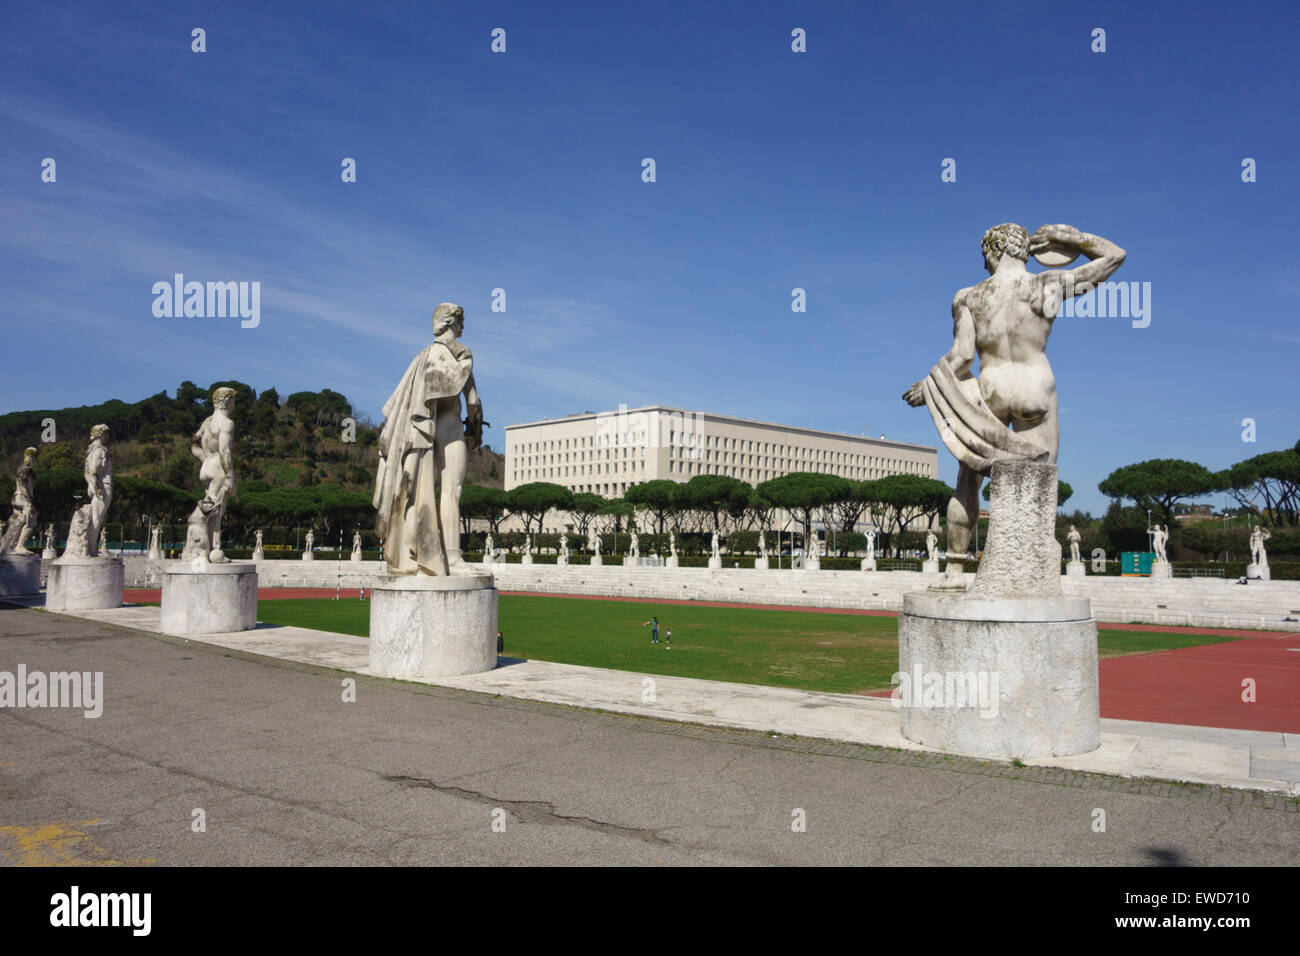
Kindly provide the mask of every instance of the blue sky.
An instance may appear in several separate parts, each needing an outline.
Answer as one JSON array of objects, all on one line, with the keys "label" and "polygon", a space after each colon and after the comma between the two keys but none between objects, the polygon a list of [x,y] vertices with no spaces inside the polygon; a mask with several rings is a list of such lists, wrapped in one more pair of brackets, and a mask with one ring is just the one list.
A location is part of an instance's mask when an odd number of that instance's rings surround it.
[{"label": "blue sky", "polygon": [[[778,422],[939,444],[928,415],[898,398],[950,345],[952,294],[983,278],[978,242],[991,224],[1066,222],[1113,239],[1130,253],[1116,279],[1151,283],[1151,325],[1136,330],[1126,318],[1059,318],[1047,351],[1057,374],[1062,422],[1061,476],[1077,489],[1071,507],[1104,508],[1096,483],[1115,467],[1148,457],[1187,457],[1215,468],[1300,439],[1295,388],[1300,351],[1297,245],[1297,8],[1292,4],[801,4],[700,2],[639,4],[32,4],[8,10],[0,91],[0,320],[8,342],[0,410],[135,400],[179,384],[237,378],[260,390],[338,389],[372,417],[429,334],[432,307],[444,299],[464,305],[492,445],[503,448],[506,423],[657,402]],[[261,282],[261,326],[244,330],[236,319],[155,318],[151,285],[180,272],[189,279]],[[342,158],[357,159],[357,183],[340,182]],[[207,30],[207,53],[190,52],[192,28]],[[42,158],[57,160],[57,183],[40,182]],[[807,53],[790,51],[792,28],[807,30]],[[1241,442],[1244,417],[1257,420],[1258,444]],[[1107,30],[1107,52],[1090,52],[1092,28]],[[1258,182],[1241,182],[1242,158],[1257,160]],[[940,182],[943,158],[957,159],[957,182]],[[807,290],[807,312],[791,313],[792,288]],[[940,448],[940,477],[953,482],[956,463]],[[656,159],[657,183],[641,182],[642,158]],[[490,52],[495,27],[506,29],[506,53]],[[489,310],[496,287],[506,289],[507,312]]]}]

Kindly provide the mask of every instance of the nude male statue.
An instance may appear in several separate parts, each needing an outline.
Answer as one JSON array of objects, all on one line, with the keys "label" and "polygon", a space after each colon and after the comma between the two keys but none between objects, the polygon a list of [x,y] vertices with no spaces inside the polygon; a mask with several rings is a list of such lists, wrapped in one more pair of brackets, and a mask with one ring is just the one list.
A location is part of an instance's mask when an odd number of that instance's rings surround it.
[{"label": "nude male statue", "polygon": [[205,483],[205,494],[188,518],[186,544],[181,557],[187,561],[201,556],[215,563],[228,562],[221,550],[221,527],[228,501],[236,493],[233,457],[234,437],[234,422],[230,415],[236,396],[235,389],[220,386],[212,394],[213,411],[201,424],[191,439],[191,452],[200,463],[199,479]]},{"label": "nude male statue", "polygon": [[[982,241],[983,261],[990,278],[958,292],[953,300],[954,342],[925,381],[913,384],[902,396],[912,407],[928,404],[945,443],[960,463],[956,489],[948,507],[948,553],[945,586],[962,587],[962,571],[978,509],[978,492],[995,459],[1012,458],[1056,462],[1059,437],[1055,380],[1044,349],[1063,298],[1084,293],[1114,273],[1125,260],[1126,251],[1110,241],[1066,225],[1043,225],[1031,236],[1018,224],[1004,223],[987,230]],[[1025,267],[1030,254],[1062,249],[1086,255],[1091,260],[1075,269],[1030,274]],[[1014,436],[996,427],[996,423],[1013,428]],[[978,356],[978,379],[970,371]],[[997,422],[984,422],[989,412]]]}]

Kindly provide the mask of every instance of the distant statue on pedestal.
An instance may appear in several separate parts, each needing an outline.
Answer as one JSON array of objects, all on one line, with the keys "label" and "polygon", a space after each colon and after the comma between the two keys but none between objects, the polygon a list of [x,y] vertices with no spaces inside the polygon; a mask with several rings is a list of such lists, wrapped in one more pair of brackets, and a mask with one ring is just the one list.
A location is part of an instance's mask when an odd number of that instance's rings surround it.
[{"label": "distant statue on pedestal", "polygon": [[715,558],[720,558],[720,549],[718,532],[716,530],[712,533],[711,542],[711,555]]},{"label": "distant statue on pedestal", "polygon": [[1152,533],[1152,543],[1155,554],[1155,563],[1160,564],[1165,564],[1169,563],[1167,558],[1166,549],[1169,536],[1168,526],[1162,527],[1158,524],[1153,526]]},{"label": "distant statue on pedestal", "polygon": [[670,556],[675,557],[677,556],[676,541],[675,532],[670,532]]},{"label": "distant statue on pedestal", "polygon": [[1259,525],[1256,524],[1250,538],[1250,544],[1252,556],[1252,567],[1256,576],[1263,580],[1270,580],[1271,576],[1264,542],[1271,538],[1271,533],[1262,529]]},{"label": "distant statue on pedestal", "polygon": [[108,551],[107,536],[107,530],[106,526],[101,528],[99,541],[98,544],[98,549],[101,556],[106,556]]},{"label": "distant statue on pedestal", "polygon": [[234,422],[230,416],[236,394],[233,388],[221,387],[212,393],[213,413],[204,420],[191,440],[191,452],[200,462],[199,480],[206,482],[205,494],[188,518],[186,543],[182,556],[183,561],[201,558],[211,563],[224,563],[228,560],[221,549],[221,527],[227,502],[236,493],[233,462]]},{"label": "distant statue on pedestal", "polygon": [[492,535],[489,531],[485,538],[484,546],[483,563],[490,564],[494,561],[494,540]]},{"label": "distant statue on pedestal", "polygon": [[63,557],[68,558],[98,557],[98,542],[112,498],[112,464],[106,443],[109,430],[106,425],[100,424],[92,427],[90,444],[87,451],[83,471],[86,483],[88,503],[77,509],[72,518]]},{"label": "distant statue on pedestal", "polygon": [[25,448],[23,460],[16,473],[15,488],[11,500],[13,508],[5,531],[0,537],[0,554],[9,553],[23,555],[31,553],[26,546],[27,539],[35,530],[37,515],[34,503],[34,480],[35,474],[33,464],[37,455],[37,448]]},{"label": "distant statue on pedestal", "polygon": [[55,557],[54,541],[55,533],[54,526],[51,522],[48,526],[44,534],[44,542],[43,557]]},{"label": "distant statue on pedestal", "polygon": [[314,544],[315,540],[314,531],[309,529],[304,539],[304,546],[302,556],[302,560],[314,560]]},{"label": "distant statue on pedestal", "polygon": [[599,535],[593,533],[591,537],[591,543],[593,552],[595,556],[600,556],[601,552],[601,539]]},{"label": "distant statue on pedestal", "polygon": [[637,533],[633,531],[631,538],[629,557],[634,559],[639,558],[639,537]]},{"label": "distant statue on pedestal", "polygon": [[936,560],[937,537],[932,531],[928,531],[926,539],[927,560],[931,561]]},{"label": "distant statue on pedestal", "polygon": [[252,556],[252,560],[259,561],[264,559],[263,546],[263,533],[260,529],[255,532],[255,547]]},{"label": "distant statue on pedestal", "polygon": [[1081,563],[1080,546],[1081,536],[1076,527],[1072,523],[1067,538],[1070,549],[1070,559],[1071,563]]}]

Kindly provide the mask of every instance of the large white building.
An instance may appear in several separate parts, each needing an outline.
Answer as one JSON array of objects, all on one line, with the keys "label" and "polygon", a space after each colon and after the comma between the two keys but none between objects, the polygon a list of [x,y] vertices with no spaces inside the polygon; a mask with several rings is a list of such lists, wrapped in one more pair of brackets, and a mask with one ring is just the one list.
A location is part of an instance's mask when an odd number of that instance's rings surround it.
[{"label": "large white building", "polygon": [[[575,492],[593,492],[606,497],[620,497],[633,485],[658,478],[684,482],[699,474],[723,474],[754,484],[795,472],[819,472],[860,480],[904,473],[937,478],[937,447],[784,425],[655,405],[629,410],[622,406],[617,412],[587,413],[506,426],[505,489],[537,481],[557,483]],[[562,530],[564,516],[548,516],[545,530]]]}]

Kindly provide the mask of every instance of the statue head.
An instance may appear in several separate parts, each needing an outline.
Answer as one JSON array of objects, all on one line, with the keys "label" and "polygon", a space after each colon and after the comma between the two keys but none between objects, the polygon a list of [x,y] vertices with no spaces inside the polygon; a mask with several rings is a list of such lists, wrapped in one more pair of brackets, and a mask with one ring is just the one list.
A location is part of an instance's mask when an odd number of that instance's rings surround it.
[{"label": "statue head", "polygon": [[30,465],[36,457],[38,453],[38,449],[34,447],[27,447],[24,451],[24,464]]},{"label": "statue head", "polygon": [[224,411],[229,411],[233,406],[236,393],[234,389],[229,387],[221,387],[212,392],[212,401],[215,408]]},{"label": "statue head", "polygon": [[987,271],[992,275],[1003,255],[1007,255],[1026,263],[1029,253],[1028,249],[1029,235],[1025,228],[1015,223],[1003,223],[987,230],[982,241],[982,250]]},{"label": "statue head", "polygon": [[457,305],[445,302],[438,305],[433,312],[433,329],[435,336],[440,335],[449,328],[453,328],[455,335],[459,336],[463,330],[464,316],[463,309]]},{"label": "statue head", "polygon": [[102,440],[106,441],[109,430],[108,426],[104,424],[99,424],[92,427],[90,433],[92,441],[98,440]]}]

